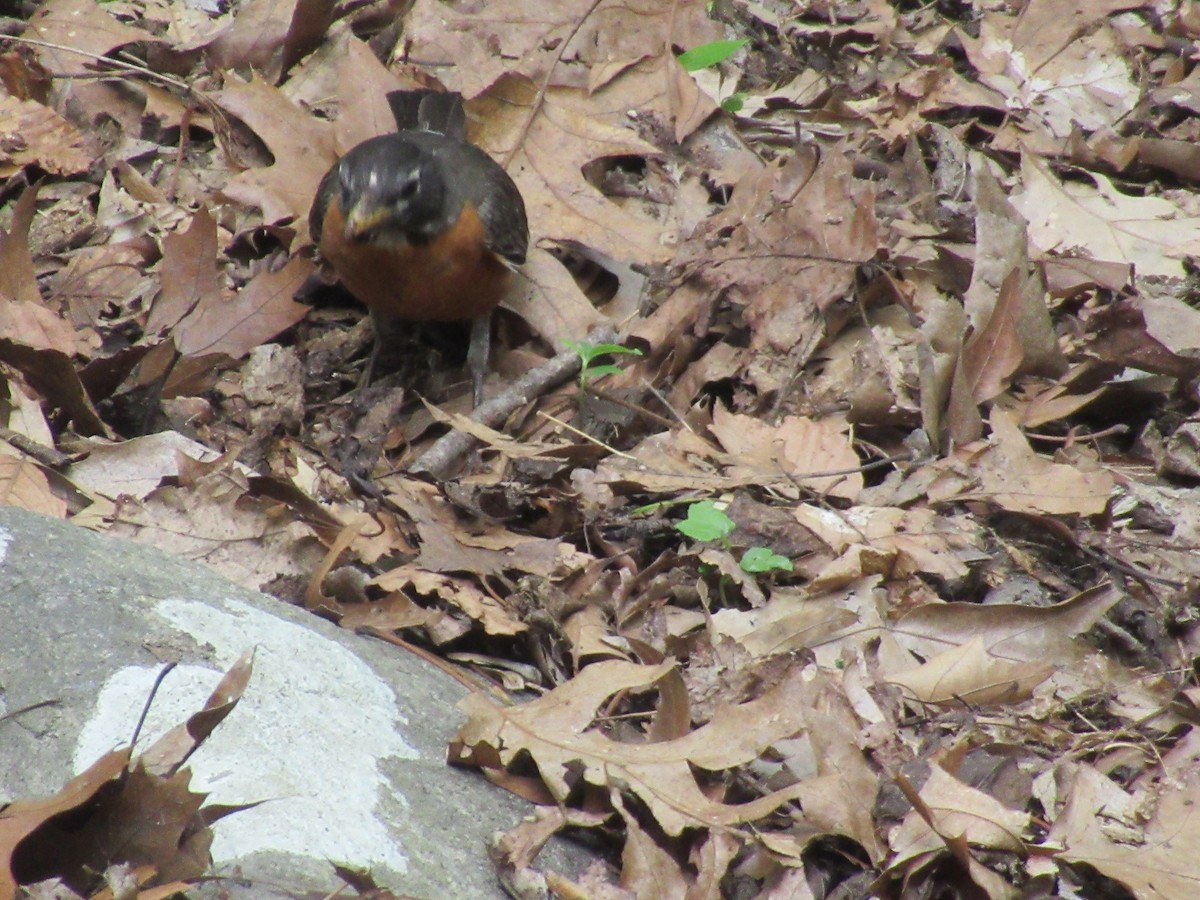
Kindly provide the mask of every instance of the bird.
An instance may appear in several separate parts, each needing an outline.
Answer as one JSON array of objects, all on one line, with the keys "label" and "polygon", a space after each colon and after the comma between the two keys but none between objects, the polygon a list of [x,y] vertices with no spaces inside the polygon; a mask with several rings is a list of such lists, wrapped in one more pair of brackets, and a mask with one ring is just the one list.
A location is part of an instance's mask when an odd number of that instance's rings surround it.
[{"label": "bird", "polygon": [[381,351],[415,322],[471,321],[471,334],[467,360],[472,377],[474,405],[481,405],[489,355],[491,313],[504,296],[513,272],[524,263],[530,239],[523,195],[503,167],[467,138],[462,94],[423,89],[394,91],[386,96],[399,130],[360,142],[341,157],[322,178],[309,213],[309,232],[321,255],[345,287],[371,311],[376,340],[362,380],[368,384]]}]

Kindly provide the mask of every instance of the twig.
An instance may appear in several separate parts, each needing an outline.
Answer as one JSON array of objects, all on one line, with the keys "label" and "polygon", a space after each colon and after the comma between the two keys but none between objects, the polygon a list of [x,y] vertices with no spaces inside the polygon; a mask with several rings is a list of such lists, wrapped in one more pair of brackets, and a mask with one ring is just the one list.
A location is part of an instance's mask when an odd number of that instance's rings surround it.
[{"label": "twig", "polygon": [[0,439],[44,466],[51,469],[58,470],[63,469],[77,458],[63,453],[54,448],[42,445],[21,434],[6,427],[0,426]]},{"label": "twig", "polygon": [[551,422],[608,451],[613,455],[636,462],[640,462],[636,457],[618,450],[580,429],[548,413],[538,411],[540,415]]},{"label": "twig", "polygon": [[649,381],[644,378],[640,380],[642,387],[649,392],[667,409],[683,428],[690,432],[694,433],[694,429],[690,425],[679,412],[672,407],[667,397]]},{"label": "twig", "polygon": [[[567,381],[579,371],[581,364],[579,354],[573,350],[564,350],[542,365],[527,372],[500,394],[477,407],[471,415],[471,420],[492,428],[498,427],[516,409]],[[457,460],[464,455],[477,443],[477,439],[465,432],[452,431],[439,439],[423,454],[408,467],[408,472],[428,474],[435,478],[443,478]],[[610,325],[604,324],[592,329],[586,340],[592,343],[609,343],[616,340],[616,332]]]},{"label": "twig", "polygon": [[1078,434],[1072,429],[1065,435],[1055,435],[1026,431],[1025,435],[1030,438],[1048,442],[1061,443],[1071,443],[1097,440],[1101,438],[1126,434],[1130,431],[1129,426],[1123,423],[1118,423],[1100,431]]},{"label": "twig", "polygon": [[800,487],[803,481],[821,478],[838,477],[864,473],[869,471],[902,462],[913,462],[917,457],[915,453],[887,457],[871,461],[855,467],[840,469],[800,473],[788,477]]},{"label": "twig", "polygon": [[137,64],[68,46],[25,37],[4,35],[0,38],[0,42],[9,41],[84,56],[97,62],[130,72],[135,72],[149,78],[174,87],[189,94],[196,93],[190,85],[180,80],[157,72]]},{"label": "twig", "polygon": [[57,699],[51,699],[36,702],[20,708],[12,710],[0,715],[0,722],[11,719],[15,719],[20,716],[32,711],[43,708],[60,705],[62,701]]},{"label": "twig", "polygon": [[1178,590],[1187,586],[1184,582],[1152,574],[1142,569],[1122,561],[1113,554],[1107,551],[1099,551],[1087,546],[1081,541],[1076,538],[1076,546],[1085,555],[1100,565],[1117,571],[1143,582],[1156,583]]},{"label": "twig", "polygon": [[675,428],[675,422],[634,403],[619,397],[601,389],[589,383],[582,389],[587,393],[598,399],[621,407],[638,415],[644,416],[669,429]]},{"label": "twig", "polygon": [[569,35],[559,43],[555,57],[548,67],[544,78],[531,105],[530,111],[510,150],[505,156],[502,165],[505,170],[510,166],[517,153],[523,145],[534,120],[540,112],[551,78],[567,47],[574,39],[583,25],[603,0],[593,0],[590,6],[576,21]]},{"label": "twig", "polygon": [[130,748],[135,747],[139,738],[152,704],[163,681],[170,672],[177,666],[177,662],[169,662],[163,666],[156,676],[148,694],[130,740]]},{"label": "twig", "polygon": [[355,629],[355,633],[373,637],[408,651],[427,663],[440,669],[474,693],[487,693],[504,705],[513,705],[513,700],[501,686],[475,675],[462,666],[451,663],[439,654],[431,652],[389,631],[370,625],[364,625]]}]

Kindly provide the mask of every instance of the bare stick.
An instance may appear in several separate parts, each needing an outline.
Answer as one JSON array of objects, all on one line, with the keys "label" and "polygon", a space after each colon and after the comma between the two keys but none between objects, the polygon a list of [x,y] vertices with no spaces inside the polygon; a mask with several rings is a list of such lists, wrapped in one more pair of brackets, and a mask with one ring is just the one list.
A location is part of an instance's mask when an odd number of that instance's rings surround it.
[{"label": "bare stick", "polygon": [[[578,373],[581,365],[580,355],[573,350],[564,350],[540,366],[525,373],[500,394],[476,408],[471,416],[472,421],[494,428],[498,426],[516,409],[562,384]],[[436,478],[443,478],[454,463],[471,449],[478,441],[466,432],[451,431],[439,439],[407,468],[409,472],[428,474]],[[587,341],[594,344],[615,342],[617,336],[615,331],[608,323],[596,327],[588,334]]]},{"label": "bare stick", "polygon": [[45,446],[36,442],[24,435],[5,427],[0,427],[0,439],[6,442],[19,451],[29,456],[39,463],[51,469],[58,470],[62,469],[74,462],[78,457],[62,453],[54,448]]}]

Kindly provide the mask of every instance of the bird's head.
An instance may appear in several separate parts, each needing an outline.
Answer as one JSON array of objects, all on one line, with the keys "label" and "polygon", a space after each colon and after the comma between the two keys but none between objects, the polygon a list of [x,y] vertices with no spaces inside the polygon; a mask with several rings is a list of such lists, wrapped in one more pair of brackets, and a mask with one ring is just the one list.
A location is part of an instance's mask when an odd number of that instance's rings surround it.
[{"label": "bird's head", "polygon": [[359,243],[422,243],[431,240],[444,228],[446,187],[440,164],[433,155],[394,134],[372,139],[357,146],[344,156],[339,164],[338,179],[339,202],[344,215],[346,240]]}]

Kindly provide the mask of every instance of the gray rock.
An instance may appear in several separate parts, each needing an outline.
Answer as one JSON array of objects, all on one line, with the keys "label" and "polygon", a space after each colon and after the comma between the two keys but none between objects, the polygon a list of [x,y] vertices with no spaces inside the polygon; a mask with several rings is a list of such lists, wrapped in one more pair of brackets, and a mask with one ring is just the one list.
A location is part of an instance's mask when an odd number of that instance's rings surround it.
[{"label": "gray rock", "polygon": [[[154,679],[167,659],[181,662],[164,680],[138,744],[140,749],[200,708],[220,677],[244,650],[255,649],[254,674],[240,704],[190,760],[194,790],[210,792],[210,804],[268,801],[215,824],[214,870],[248,880],[233,896],[273,897],[337,888],[329,860],[372,869],[378,883],[399,892],[426,897],[503,897],[487,859],[485,842],[494,831],[509,828],[530,811],[527,805],[472,773],[445,766],[445,750],[462,717],[454,708],[466,689],[413,655],[345,631],[276,600],[235,586],[196,564],[15,508],[0,508],[0,715],[49,699],[58,704],[0,719],[0,803],[22,796],[50,794],[106,751],[128,741]],[[582,867],[581,851],[561,845],[551,851],[550,865],[573,872]]]}]

